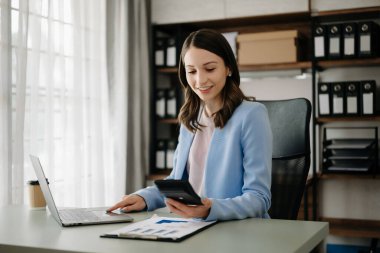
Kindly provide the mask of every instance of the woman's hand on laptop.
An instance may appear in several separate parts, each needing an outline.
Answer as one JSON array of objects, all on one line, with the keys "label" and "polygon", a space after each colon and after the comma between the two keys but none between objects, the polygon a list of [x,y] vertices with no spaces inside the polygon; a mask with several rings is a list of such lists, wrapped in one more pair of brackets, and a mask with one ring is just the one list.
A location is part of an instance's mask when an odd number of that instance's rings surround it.
[{"label": "woman's hand on laptop", "polygon": [[107,209],[107,212],[111,212],[119,208],[120,208],[122,212],[140,211],[141,210],[145,209],[146,205],[144,198],[141,197],[141,196],[134,194],[130,194],[132,195],[125,195],[120,202],[117,203],[113,206]]}]

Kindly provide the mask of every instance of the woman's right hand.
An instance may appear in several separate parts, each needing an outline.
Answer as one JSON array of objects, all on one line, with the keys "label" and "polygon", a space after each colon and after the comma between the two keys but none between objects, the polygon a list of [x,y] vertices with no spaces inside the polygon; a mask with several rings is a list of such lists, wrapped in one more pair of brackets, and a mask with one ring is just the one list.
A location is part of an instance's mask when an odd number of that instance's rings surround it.
[{"label": "woman's right hand", "polygon": [[120,202],[117,203],[113,206],[107,209],[107,212],[110,212],[115,210],[119,208],[124,212],[139,211],[140,211],[146,208],[146,204],[144,198],[141,197],[141,196],[134,194],[130,194],[132,195],[125,195]]}]

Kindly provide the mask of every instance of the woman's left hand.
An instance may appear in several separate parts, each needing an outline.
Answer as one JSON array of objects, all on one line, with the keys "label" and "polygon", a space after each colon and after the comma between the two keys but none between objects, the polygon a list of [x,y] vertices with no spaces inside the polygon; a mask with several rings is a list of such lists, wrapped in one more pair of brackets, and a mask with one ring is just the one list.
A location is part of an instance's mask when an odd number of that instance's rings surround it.
[{"label": "woman's left hand", "polygon": [[202,200],[203,205],[195,206],[190,206],[183,203],[177,201],[173,199],[167,198],[166,200],[166,204],[170,211],[171,212],[179,215],[186,218],[206,218],[209,214],[211,208],[212,202],[211,200],[207,198],[203,199]]}]

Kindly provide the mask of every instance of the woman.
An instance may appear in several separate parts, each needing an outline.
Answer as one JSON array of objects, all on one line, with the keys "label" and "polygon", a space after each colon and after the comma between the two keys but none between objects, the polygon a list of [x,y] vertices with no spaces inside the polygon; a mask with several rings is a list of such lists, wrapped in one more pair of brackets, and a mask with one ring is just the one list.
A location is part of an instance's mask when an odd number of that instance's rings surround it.
[{"label": "woman", "polygon": [[179,67],[179,78],[185,92],[185,100],[178,117],[181,124],[178,147],[175,152],[173,170],[168,179],[188,179],[195,190],[202,198],[203,206],[188,206],[172,199],[164,199],[156,187],[149,187],[126,196],[108,211],[120,208],[124,211],[151,210],[165,206],[165,202],[170,211],[184,217],[201,218],[207,220],[220,220],[241,219],[249,217],[269,218],[268,211],[270,204],[270,199],[272,139],[266,108],[261,104],[253,101],[255,99],[244,96],[240,88],[240,77],[236,60],[229,44],[222,34],[212,30],[203,29],[190,34],[184,42],[181,53]]}]

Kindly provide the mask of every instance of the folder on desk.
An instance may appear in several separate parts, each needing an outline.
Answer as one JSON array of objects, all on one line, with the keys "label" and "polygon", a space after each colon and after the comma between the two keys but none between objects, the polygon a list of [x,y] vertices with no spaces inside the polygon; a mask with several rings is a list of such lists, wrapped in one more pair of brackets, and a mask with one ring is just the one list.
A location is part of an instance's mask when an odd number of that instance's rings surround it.
[{"label": "folder on desk", "polygon": [[379,27],[376,23],[372,22],[360,22],[362,23],[358,23],[358,56],[361,57],[370,57],[378,55],[379,51]]},{"label": "folder on desk", "polygon": [[355,57],[356,53],[356,47],[357,42],[356,33],[356,23],[348,23],[343,25],[343,57],[346,58],[351,58]]},{"label": "folder on desk", "polygon": [[355,81],[352,81],[345,83],[346,105],[346,114],[349,115],[359,115],[360,113],[360,86],[360,82]]},{"label": "folder on desk", "polygon": [[328,54],[329,58],[333,59],[340,58],[341,56],[342,51],[341,48],[341,25],[339,24],[328,25],[328,49],[329,47]]},{"label": "folder on desk", "polygon": [[315,26],[315,27],[313,31],[314,43],[314,57],[317,59],[322,59],[326,58],[327,54],[327,39],[326,26],[320,25]]},{"label": "folder on desk", "polygon": [[154,214],[151,218],[138,222],[134,223],[130,225],[114,231],[101,235],[100,237],[110,238],[127,239],[153,240],[158,241],[162,241],[179,242],[211,226],[217,222],[215,221],[204,221],[196,219],[180,218],[164,217],[160,217]]},{"label": "folder on desk", "polygon": [[362,111],[361,112],[362,115],[371,115],[375,114],[376,96],[376,82],[373,80],[370,80],[366,81],[362,81],[361,84],[361,102],[362,100],[361,107]]},{"label": "folder on desk", "polygon": [[322,116],[328,116],[331,114],[330,95],[331,91],[331,87],[330,83],[319,83],[318,86],[318,95],[319,115]]},{"label": "folder on desk", "polygon": [[344,107],[345,109],[345,90],[343,86],[343,83],[337,82],[333,82],[335,83],[332,83],[331,91],[332,95],[332,115],[335,116],[341,116],[345,114]]}]

